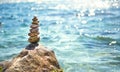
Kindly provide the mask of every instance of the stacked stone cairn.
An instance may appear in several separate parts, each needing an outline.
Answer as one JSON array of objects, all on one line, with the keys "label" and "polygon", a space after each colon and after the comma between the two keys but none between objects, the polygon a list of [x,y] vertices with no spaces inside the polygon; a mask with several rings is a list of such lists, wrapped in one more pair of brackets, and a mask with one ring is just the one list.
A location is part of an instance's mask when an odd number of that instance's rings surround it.
[{"label": "stacked stone cairn", "polygon": [[33,16],[35,17],[31,20],[33,21],[31,27],[30,25],[31,30],[30,28],[30,33],[28,35],[30,36],[28,40],[31,44],[35,44],[39,42],[39,38],[40,39],[38,35],[39,35],[39,22],[36,16]]}]

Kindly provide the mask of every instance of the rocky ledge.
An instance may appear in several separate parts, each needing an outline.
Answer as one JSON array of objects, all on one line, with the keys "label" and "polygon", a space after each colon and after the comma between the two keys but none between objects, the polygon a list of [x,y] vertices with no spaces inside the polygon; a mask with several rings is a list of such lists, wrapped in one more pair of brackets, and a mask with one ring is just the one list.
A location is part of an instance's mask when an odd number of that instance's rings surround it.
[{"label": "rocky ledge", "polygon": [[63,72],[59,65],[57,60],[53,51],[41,45],[39,45],[34,48],[36,49],[30,50],[26,49],[22,50],[23,51],[10,61],[1,62],[0,64],[1,72]]}]

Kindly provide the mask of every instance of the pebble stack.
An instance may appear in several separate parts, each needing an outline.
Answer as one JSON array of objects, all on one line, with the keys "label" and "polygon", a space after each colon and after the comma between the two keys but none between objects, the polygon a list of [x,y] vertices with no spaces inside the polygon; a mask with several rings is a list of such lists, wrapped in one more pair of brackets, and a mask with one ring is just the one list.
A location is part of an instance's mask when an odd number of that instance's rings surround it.
[{"label": "pebble stack", "polygon": [[39,33],[39,22],[36,16],[31,20],[33,21],[31,27],[30,25],[31,30],[30,28],[30,33],[27,34],[30,36],[28,40],[29,42],[33,44],[38,43],[39,39],[39,35],[38,37]]}]

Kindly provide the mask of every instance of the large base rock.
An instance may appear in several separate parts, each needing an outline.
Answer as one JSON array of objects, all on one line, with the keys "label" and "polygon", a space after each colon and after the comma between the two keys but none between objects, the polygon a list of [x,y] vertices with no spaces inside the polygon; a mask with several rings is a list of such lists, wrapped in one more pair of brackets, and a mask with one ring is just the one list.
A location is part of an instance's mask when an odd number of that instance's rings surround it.
[{"label": "large base rock", "polygon": [[5,66],[5,63],[3,67],[7,67],[3,70],[5,71],[2,72],[62,72],[62,70],[61,70],[56,58],[55,55],[53,51],[48,49],[41,45],[38,46],[33,50],[24,49],[20,54],[11,61],[10,62],[6,64],[8,66]]}]

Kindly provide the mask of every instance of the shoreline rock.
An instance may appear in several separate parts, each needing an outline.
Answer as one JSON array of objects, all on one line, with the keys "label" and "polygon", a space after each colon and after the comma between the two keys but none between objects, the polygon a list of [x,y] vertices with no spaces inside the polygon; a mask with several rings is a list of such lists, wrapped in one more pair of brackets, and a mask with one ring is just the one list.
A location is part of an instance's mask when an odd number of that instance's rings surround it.
[{"label": "shoreline rock", "polygon": [[55,56],[54,51],[51,50],[41,45],[39,45],[34,48],[36,49],[31,50],[25,49],[21,50],[23,51],[19,53],[18,56],[17,56],[10,61],[0,63],[0,66],[3,67],[3,71],[1,72],[63,72],[62,69],[61,69],[59,64]]}]

